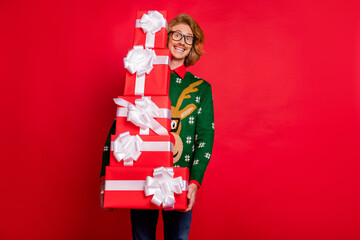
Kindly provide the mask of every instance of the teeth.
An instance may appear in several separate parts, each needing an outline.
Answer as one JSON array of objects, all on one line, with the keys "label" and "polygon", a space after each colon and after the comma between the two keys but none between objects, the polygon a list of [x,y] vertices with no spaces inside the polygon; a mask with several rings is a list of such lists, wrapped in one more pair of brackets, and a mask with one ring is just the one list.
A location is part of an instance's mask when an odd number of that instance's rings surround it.
[{"label": "teeth", "polygon": [[185,49],[177,47],[174,47],[177,51],[184,52],[185,50]]}]

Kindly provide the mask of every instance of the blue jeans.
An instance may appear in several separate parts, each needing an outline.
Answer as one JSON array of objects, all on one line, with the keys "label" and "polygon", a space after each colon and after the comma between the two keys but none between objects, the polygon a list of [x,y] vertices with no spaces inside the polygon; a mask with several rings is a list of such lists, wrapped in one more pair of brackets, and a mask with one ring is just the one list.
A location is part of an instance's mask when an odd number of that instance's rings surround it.
[{"label": "blue jeans", "polygon": [[[131,209],[130,213],[131,217],[133,240],[155,240],[156,236],[156,227],[158,219],[159,214],[159,210],[153,210]],[[192,211],[187,213],[175,211],[162,211],[163,220],[164,224],[164,240],[184,240],[188,239],[190,229],[191,221]]]}]

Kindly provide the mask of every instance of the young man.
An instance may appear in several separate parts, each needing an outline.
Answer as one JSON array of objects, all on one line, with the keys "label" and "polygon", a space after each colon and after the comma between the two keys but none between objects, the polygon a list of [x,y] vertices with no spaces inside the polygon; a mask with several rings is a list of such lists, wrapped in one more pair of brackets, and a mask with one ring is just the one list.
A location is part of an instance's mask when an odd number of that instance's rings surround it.
[{"label": "young man", "polygon": [[[188,207],[184,212],[176,211],[162,211],[164,223],[164,236],[165,240],[179,239],[187,239],[189,234],[191,222],[192,209],[195,203],[196,193],[202,182],[204,174],[210,159],[211,155],[214,137],[214,123],[213,104],[211,88],[210,84],[203,80],[186,71],[186,67],[195,64],[203,54],[202,48],[204,41],[204,35],[202,30],[193,18],[186,14],[181,14],[169,22],[168,27],[168,48],[172,56],[172,60],[170,64],[171,73],[169,95],[171,102],[171,134],[173,134],[175,139],[175,144],[173,150],[173,157],[174,167],[187,167],[190,172],[190,179],[188,189]],[[159,210],[143,210],[131,209],[131,215],[132,231],[134,240],[155,240],[157,223],[159,214]],[[111,134],[115,134],[115,121],[110,130],[105,146],[103,156],[103,164],[101,172],[101,179],[105,176],[105,166],[109,164],[109,154],[110,138]],[[104,181],[101,180],[101,199],[103,197]]]}]

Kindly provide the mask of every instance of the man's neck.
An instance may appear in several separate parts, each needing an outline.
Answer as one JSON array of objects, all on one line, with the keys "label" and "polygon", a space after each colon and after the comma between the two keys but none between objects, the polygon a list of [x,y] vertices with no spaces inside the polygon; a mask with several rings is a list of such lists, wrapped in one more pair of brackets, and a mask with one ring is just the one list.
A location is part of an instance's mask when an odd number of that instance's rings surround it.
[{"label": "man's neck", "polygon": [[173,70],[179,67],[184,64],[184,59],[180,60],[176,59],[172,59],[171,63],[170,64],[170,69]]}]

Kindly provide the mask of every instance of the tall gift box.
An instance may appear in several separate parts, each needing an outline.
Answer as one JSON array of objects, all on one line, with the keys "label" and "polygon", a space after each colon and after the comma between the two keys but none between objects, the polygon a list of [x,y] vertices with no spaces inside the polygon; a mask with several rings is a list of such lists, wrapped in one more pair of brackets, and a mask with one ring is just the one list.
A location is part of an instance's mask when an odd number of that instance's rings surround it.
[{"label": "tall gift box", "polygon": [[117,105],[116,122],[116,134],[117,134],[129,131],[132,136],[138,134],[143,135],[169,135],[171,120],[171,103],[168,96],[155,96],[151,97],[131,96],[120,96],[114,100]]},{"label": "tall gift box", "polygon": [[112,135],[111,138],[110,153],[110,157],[109,166],[118,167],[122,167],[128,169],[136,167],[161,167],[159,166],[172,167],[173,165],[173,156],[172,149],[174,142],[173,134],[160,136],[130,135],[129,132],[125,132],[118,135]]},{"label": "tall gift box", "polygon": [[129,51],[126,58],[124,58],[124,63],[126,70],[127,68],[126,74],[124,91],[124,95],[128,96],[131,95],[160,96],[158,95],[169,96],[170,71],[169,64],[171,57],[170,51],[167,49],[145,49],[141,46],[134,46],[134,48]]},{"label": "tall gift box", "polygon": [[106,166],[105,184],[104,207],[111,208],[153,209],[186,209],[187,205],[187,188],[189,177],[189,172],[187,168],[173,167],[175,168],[166,168],[162,167],[158,168],[122,168]]},{"label": "tall gift box", "polygon": [[141,45],[147,48],[166,48],[167,44],[167,11],[138,11],[137,14],[136,25],[134,39],[134,45]]}]

